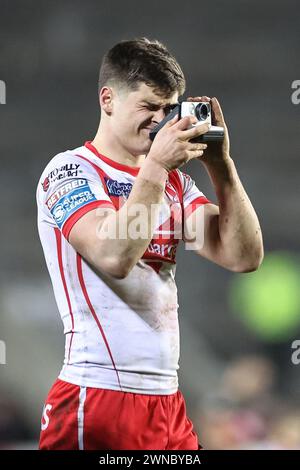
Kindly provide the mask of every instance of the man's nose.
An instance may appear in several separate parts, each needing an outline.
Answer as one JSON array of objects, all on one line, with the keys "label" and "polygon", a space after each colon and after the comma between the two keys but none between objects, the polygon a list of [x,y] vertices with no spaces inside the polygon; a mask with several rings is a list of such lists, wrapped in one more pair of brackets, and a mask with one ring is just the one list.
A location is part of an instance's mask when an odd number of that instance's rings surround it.
[{"label": "man's nose", "polygon": [[163,120],[165,116],[165,112],[163,108],[160,109],[155,112],[153,117],[152,120],[153,121],[158,123]]}]

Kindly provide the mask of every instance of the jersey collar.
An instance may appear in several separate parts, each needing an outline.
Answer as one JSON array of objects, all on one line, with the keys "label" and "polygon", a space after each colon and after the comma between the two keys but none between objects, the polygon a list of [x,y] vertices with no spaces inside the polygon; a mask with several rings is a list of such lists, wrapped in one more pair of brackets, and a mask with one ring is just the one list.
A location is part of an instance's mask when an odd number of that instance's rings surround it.
[{"label": "jersey collar", "polygon": [[134,176],[137,176],[139,172],[140,168],[141,167],[133,167],[122,164],[111,159],[99,153],[97,149],[95,147],[91,142],[92,141],[86,141],[84,145],[87,148],[92,152],[105,163],[121,171],[127,172],[128,173]]}]

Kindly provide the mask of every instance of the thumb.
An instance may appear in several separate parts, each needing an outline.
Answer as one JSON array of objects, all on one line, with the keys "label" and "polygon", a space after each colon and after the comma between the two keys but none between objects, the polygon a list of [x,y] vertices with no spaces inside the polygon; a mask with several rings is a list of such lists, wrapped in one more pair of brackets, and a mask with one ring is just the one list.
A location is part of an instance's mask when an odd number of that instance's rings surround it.
[{"label": "thumb", "polygon": [[214,123],[218,126],[224,126],[225,122],[224,123],[224,118],[221,107],[217,99],[218,98],[213,97],[211,101],[212,107],[212,115]]}]

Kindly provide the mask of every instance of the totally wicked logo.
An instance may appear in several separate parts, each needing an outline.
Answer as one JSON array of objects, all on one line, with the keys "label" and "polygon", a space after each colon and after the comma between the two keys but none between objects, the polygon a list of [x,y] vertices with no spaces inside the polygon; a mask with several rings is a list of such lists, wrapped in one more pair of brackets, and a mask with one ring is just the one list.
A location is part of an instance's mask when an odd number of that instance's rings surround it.
[{"label": "totally wicked logo", "polygon": [[50,182],[48,175],[42,183],[42,186],[44,191],[47,192],[48,188],[49,190]]},{"label": "totally wicked logo", "polygon": [[69,164],[65,164],[58,168],[56,168],[52,171],[47,176],[42,183],[43,190],[46,192],[49,188],[51,184],[52,183],[56,181],[60,181],[68,177],[75,178],[79,176],[82,171],[81,169],[80,171],[80,164],[75,163],[71,163]]}]

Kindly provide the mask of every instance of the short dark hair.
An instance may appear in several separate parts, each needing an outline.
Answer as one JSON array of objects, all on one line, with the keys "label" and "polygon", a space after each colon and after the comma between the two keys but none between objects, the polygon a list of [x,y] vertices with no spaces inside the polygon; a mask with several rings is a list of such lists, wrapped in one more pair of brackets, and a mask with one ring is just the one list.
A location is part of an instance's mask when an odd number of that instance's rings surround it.
[{"label": "short dark hair", "polygon": [[120,42],[113,47],[104,55],[100,69],[98,87],[99,92],[104,85],[114,85],[126,88],[133,91],[137,89],[142,82],[152,87],[157,94],[168,97],[177,91],[180,97],[184,93],[186,84],[184,75],[181,68],[173,55],[167,50],[166,46],[157,40],[150,40],[146,38],[139,38],[132,40],[125,40]]}]

